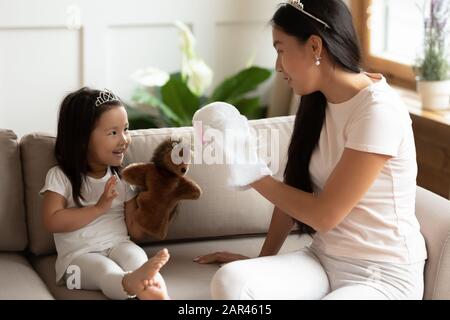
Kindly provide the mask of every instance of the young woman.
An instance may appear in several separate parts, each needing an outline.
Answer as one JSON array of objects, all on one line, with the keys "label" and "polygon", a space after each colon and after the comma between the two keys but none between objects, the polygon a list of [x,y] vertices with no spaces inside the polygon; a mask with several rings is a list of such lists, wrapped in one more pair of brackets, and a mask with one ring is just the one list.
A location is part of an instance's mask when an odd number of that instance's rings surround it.
[{"label": "young woman", "polygon": [[[362,72],[360,68],[360,50],[349,10],[342,0],[292,0],[280,6],[273,18],[273,42],[278,54],[276,67],[296,93],[302,96],[291,140],[283,182],[277,181],[268,174],[253,177],[246,182],[275,205],[269,231],[259,257],[254,259],[227,252],[213,253],[193,259],[199,263],[230,262],[217,272],[211,283],[212,297],[218,299],[421,299],[423,294],[423,278],[424,262],[427,256],[425,245],[415,214],[415,198],[417,169],[414,139],[409,115],[405,106],[382,75]],[[277,255],[295,221],[299,222],[302,231],[314,234],[312,244],[297,252]],[[221,127],[216,120],[209,126],[225,128],[227,122]],[[195,118],[201,121],[204,110],[200,110]]]}]

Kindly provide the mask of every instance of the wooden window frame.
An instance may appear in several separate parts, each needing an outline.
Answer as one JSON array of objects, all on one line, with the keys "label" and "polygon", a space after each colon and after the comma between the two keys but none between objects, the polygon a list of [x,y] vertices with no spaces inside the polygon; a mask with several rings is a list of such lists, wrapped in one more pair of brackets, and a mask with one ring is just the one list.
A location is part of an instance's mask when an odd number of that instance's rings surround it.
[{"label": "wooden window frame", "polygon": [[370,17],[369,9],[372,3],[372,0],[351,0],[350,5],[353,17],[355,28],[360,41],[362,53],[362,60],[364,69],[370,72],[378,72],[383,74],[388,80],[392,84],[413,90],[416,90],[416,84],[415,75],[412,66],[386,59],[370,54],[370,31],[367,24]]}]

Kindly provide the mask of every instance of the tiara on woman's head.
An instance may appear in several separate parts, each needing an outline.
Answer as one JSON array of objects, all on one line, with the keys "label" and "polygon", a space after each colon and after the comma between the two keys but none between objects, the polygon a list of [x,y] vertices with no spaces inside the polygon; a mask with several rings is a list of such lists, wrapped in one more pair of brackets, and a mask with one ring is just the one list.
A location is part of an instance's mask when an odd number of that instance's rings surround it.
[{"label": "tiara on woman's head", "polygon": [[327,23],[311,14],[304,10],[304,6],[302,2],[299,0],[289,0],[288,3],[289,4],[297,9],[306,15],[322,24],[327,28],[331,29],[331,28]]},{"label": "tiara on woman's head", "polygon": [[120,100],[117,96],[107,89],[103,89],[105,90],[101,90],[96,100],[95,105],[97,107],[109,102],[120,102]]}]

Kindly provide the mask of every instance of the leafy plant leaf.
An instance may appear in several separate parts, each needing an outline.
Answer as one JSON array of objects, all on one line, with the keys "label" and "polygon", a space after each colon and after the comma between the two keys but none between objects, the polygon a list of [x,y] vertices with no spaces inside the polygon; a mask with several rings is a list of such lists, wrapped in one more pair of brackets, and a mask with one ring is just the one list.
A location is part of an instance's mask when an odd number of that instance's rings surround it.
[{"label": "leafy plant leaf", "polygon": [[172,75],[170,79],[161,89],[162,100],[167,107],[175,114],[179,117],[183,125],[190,125],[192,117],[195,112],[199,107],[200,103],[199,97],[196,96],[190,91],[185,82],[183,82],[179,75]]},{"label": "leafy plant leaf", "polygon": [[128,115],[129,126],[130,130],[144,129],[151,128],[158,128],[159,124],[158,117],[156,117],[138,110],[129,106],[125,105],[126,110]]},{"label": "leafy plant leaf", "polygon": [[261,109],[262,109],[259,97],[256,97],[252,98],[243,98],[232,103],[238,109],[241,114],[245,116],[249,119],[254,119],[259,118],[261,113]]},{"label": "leafy plant leaf", "polygon": [[420,64],[416,69],[416,71],[419,75],[421,80],[430,81],[440,81],[449,79],[450,74],[450,65],[447,58],[443,53],[435,48],[431,47],[426,51],[424,59],[419,62]]},{"label": "leafy plant leaf", "polygon": [[169,123],[173,126],[179,126],[183,124],[183,119],[162,101],[156,97],[152,95],[142,88],[138,88],[134,93],[132,98],[136,103],[150,106],[155,107],[159,109],[161,113],[163,113]]},{"label": "leafy plant leaf", "polygon": [[272,71],[264,68],[253,66],[242,71],[228,78],[217,87],[214,91],[210,98],[209,102],[220,101],[228,102],[232,100],[236,100],[241,97],[247,93],[252,91],[256,89],[259,85],[268,79],[271,75]]}]

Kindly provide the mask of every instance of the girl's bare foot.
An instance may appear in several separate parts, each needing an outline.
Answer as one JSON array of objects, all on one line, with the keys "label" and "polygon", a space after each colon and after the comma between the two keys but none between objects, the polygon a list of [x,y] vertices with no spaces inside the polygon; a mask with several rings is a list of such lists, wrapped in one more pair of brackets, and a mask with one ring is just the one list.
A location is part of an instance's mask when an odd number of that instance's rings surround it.
[{"label": "girl's bare foot", "polygon": [[150,283],[147,281],[153,280],[158,273],[161,268],[166,264],[170,256],[167,249],[164,249],[159,251],[156,255],[151,258],[139,268],[133,272],[125,275],[123,279],[122,284],[125,290],[131,295],[136,295],[140,299],[149,299],[150,295],[146,292],[146,284]]},{"label": "girl's bare foot", "polygon": [[170,298],[167,291],[164,281],[160,275],[158,276],[160,277],[156,276],[154,280],[147,280],[144,282],[145,286],[145,290],[142,294],[143,299],[154,300],[169,300]]}]

